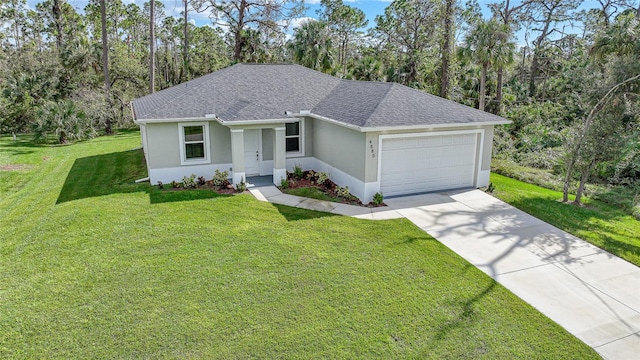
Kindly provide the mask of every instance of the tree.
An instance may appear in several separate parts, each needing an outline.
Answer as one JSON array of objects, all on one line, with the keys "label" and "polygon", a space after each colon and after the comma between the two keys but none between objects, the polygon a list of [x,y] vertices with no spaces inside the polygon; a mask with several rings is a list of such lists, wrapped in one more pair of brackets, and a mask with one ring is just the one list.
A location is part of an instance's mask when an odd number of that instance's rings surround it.
[{"label": "tree", "polygon": [[[106,98],[110,99],[110,87],[109,64],[108,55],[109,51],[108,47],[107,32],[106,19],[107,21],[105,0],[100,0],[101,22],[102,41],[102,45],[103,53],[102,51],[103,61],[103,69],[104,83]],[[108,136],[112,133],[112,128],[111,119],[108,117],[105,126],[105,131]],[[109,99],[109,104],[110,106],[110,101]]]},{"label": "tree", "polygon": [[[536,0],[524,0],[519,5],[511,6],[510,0],[506,0],[501,3],[493,3],[489,5],[494,15],[502,20],[502,24],[508,26],[509,30],[509,37],[516,30],[518,25],[514,23],[514,18]],[[504,78],[504,65],[499,64],[497,68],[497,76],[496,97],[495,97],[498,113],[502,111],[503,84]]]},{"label": "tree", "polygon": [[211,17],[216,24],[228,27],[230,33],[233,41],[233,61],[238,62],[242,61],[241,54],[242,50],[243,30],[252,27],[259,27],[266,28],[276,31],[280,31],[288,26],[289,21],[302,13],[304,9],[303,3],[293,0],[192,0],[193,7],[199,12],[209,12]]},{"label": "tree", "polygon": [[149,93],[153,93],[155,86],[155,24],[155,0],[150,0],[150,9],[149,13],[150,15],[149,20],[149,35],[150,39],[149,44]]},{"label": "tree", "polygon": [[455,8],[455,0],[444,0],[443,27],[444,30],[441,51],[442,56],[441,63],[441,74],[440,97],[446,98],[450,98],[450,80],[449,76],[452,48],[452,43],[454,32],[453,28]]},{"label": "tree", "polygon": [[321,0],[323,9],[318,11],[321,20],[325,22],[330,30],[334,33],[338,44],[338,52],[337,61],[341,68],[343,74],[345,74],[349,55],[349,44],[356,35],[358,30],[363,28],[369,23],[363,11],[357,8],[345,4],[340,0]]},{"label": "tree", "polygon": [[552,33],[560,31],[551,25],[556,23],[560,23],[571,19],[571,11],[575,9],[579,4],[580,0],[537,0],[536,2],[532,2],[530,6],[529,17],[529,21],[537,25],[536,30],[538,35],[533,42],[533,54],[530,67],[529,90],[529,96],[535,97],[536,93],[536,83],[539,71],[541,51],[544,49],[544,44]]},{"label": "tree", "polygon": [[472,57],[481,67],[480,87],[479,94],[478,109],[485,111],[485,107],[487,71],[490,65],[498,66],[507,64],[513,60],[513,54],[514,44],[509,41],[509,31],[508,26],[499,23],[494,19],[487,21],[483,20],[479,21],[465,39],[465,47],[462,52],[468,56]]},{"label": "tree", "polygon": [[323,21],[307,21],[295,30],[292,40],[288,44],[292,54],[293,61],[306,67],[323,72],[329,72],[333,66],[332,42],[327,23]]},{"label": "tree", "polygon": [[56,135],[58,144],[65,144],[70,141],[76,141],[96,137],[96,132],[90,121],[83,112],[79,110],[71,100],[63,100],[56,103],[49,104],[39,115],[34,128],[34,139],[37,141],[46,141],[49,135]]},{"label": "tree", "polygon": [[[570,184],[576,164],[584,152],[585,146],[589,139],[590,135],[593,137],[593,128],[598,125],[595,121],[602,110],[619,94],[619,90],[629,85],[632,85],[640,80],[640,73],[622,81],[611,87],[599,100],[591,109],[587,116],[574,144],[570,149],[567,155],[568,159],[566,167],[563,191],[563,202],[567,202]],[[591,151],[590,158],[588,165],[583,171],[575,202],[580,204],[580,197],[584,189],[584,185],[587,181],[590,173],[596,163],[598,151]],[[602,136],[591,142],[591,146],[595,146],[600,141],[605,139]]]},{"label": "tree", "polygon": [[403,70],[399,80],[408,85],[416,86],[418,81],[419,68],[424,64],[427,51],[432,50],[437,43],[434,35],[437,27],[438,19],[437,13],[438,5],[434,0],[395,0],[385,9],[385,13],[376,17],[375,33],[397,54],[399,64]]}]

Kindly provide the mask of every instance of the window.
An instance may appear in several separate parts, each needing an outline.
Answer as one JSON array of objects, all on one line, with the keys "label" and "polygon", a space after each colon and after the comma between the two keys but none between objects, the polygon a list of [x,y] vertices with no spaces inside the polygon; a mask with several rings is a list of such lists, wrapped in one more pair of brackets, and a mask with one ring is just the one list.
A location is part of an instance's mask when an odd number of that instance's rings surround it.
[{"label": "window", "polygon": [[204,147],[205,149],[204,138],[204,131],[203,126],[185,126],[184,129],[185,157],[187,160],[192,159],[205,159]]},{"label": "window", "polygon": [[297,153],[301,152],[301,139],[300,122],[293,123],[289,123],[285,124],[285,132],[286,152],[297,152]]},{"label": "window", "polygon": [[192,123],[188,124],[180,124],[181,163],[184,165],[191,164],[200,164],[209,162],[208,128],[208,124],[204,123]]}]

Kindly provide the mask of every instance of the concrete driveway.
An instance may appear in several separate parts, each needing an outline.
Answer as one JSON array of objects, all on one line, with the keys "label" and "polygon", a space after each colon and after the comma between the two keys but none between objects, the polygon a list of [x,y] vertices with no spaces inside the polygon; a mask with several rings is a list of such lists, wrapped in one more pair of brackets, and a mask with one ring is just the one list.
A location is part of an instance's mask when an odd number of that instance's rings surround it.
[{"label": "concrete driveway", "polygon": [[479,190],[472,190],[447,193],[431,194],[385,199],[385,203],[461,256],[596,350],[599,354],[608,359],[640,359],[640,268],[523,212]]}]

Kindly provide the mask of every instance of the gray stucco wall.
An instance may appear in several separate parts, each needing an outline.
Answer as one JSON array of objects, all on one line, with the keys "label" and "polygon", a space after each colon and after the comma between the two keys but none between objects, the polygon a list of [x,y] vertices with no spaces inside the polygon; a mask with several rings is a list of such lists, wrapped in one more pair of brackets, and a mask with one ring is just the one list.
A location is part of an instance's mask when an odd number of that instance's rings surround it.
[{"label": "gray stucco wall", "polygon": [[[145,125],[147,141],[147,152],[149,168],[155,169],[181,167],[180,154],[180,136],[178,123],[150,123]],[[230,132],[228,128],[219,124],[218,122],[213,121],[209,122],[210,158],[212,164],[223,164],[231,162],[231,143]]]},{"label": "gray stucco wall", "polygon": [[490,170],[491,168],[492,149],[493,143],[494,130],[494,126],[485,126],[484,140],[484,148],[480,151],[482,151],[482,165],[480,170]]},{"label": "gray stucco wall", "polygon": [[148,123],[146,127],[147,140],[148,150],[147,149],[149,168],[167,168],[180,166],[180,156],[178,127],[177,123]]},{"label": "gray stucco wall", "polygon": [[366,148],[365,146],[366,134],[354,131],[347,128],[329,123],[325,121],[313,120],[313,137],[312,135],[313,146],[312,153],[307,153],[306,156],[312,156],[328,164],[338,168],[348,174],[360,180],[365,181],[365,156]]},{"label": "gray stucco wall", "polygon": [[232,162],[231,149],[231,136],[230,129],[220,124],[216,120],[209,123],[209,126],[211,146],[211,154],[212,164],[223,164]]}]

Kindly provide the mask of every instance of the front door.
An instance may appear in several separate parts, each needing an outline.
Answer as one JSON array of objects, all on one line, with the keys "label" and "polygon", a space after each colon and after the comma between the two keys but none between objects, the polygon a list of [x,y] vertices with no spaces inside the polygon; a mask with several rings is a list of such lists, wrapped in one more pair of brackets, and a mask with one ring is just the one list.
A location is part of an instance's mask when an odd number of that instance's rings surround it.
[{"label": "front door", "polygon": [[261,131],[260,129],[255,129],[253,130],[244,130],[244,150],[245,172],[246,176],[259,175],[260,171],[261,147],[260,145]]}]

